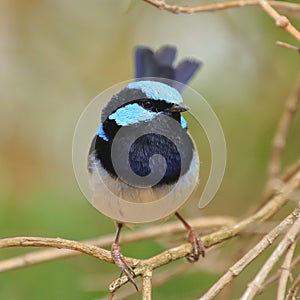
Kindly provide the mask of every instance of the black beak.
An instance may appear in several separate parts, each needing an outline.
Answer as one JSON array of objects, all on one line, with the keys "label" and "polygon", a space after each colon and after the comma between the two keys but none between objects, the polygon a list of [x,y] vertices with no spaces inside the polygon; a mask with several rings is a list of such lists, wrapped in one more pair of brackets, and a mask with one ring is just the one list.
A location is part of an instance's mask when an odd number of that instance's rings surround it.
[{"label": "black beak", "polygon": [[173,104],[170,108],[165,109],[165,111],[170,112],[177,112],[181,113],[179,112],[184,112],[189,110],[189,107],[186,105],[182,103],[178,104],[179,103],[177,103]]}]

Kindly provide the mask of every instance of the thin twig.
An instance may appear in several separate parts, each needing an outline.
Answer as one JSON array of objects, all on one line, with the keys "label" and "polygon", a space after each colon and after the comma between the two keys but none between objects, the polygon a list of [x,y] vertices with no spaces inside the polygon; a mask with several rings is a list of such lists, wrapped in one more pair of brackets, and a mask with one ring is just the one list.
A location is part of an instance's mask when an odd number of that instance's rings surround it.
[{"label": "thin twig", "polygon": [[261,239],[261,241],[259,242],[228,270],[199,300],[210,300],[215,298],[218,293],[245,269],[247,265],[251,262],[266,249],[269,247],[280,234],[282,232],[288,228],[295,220],[299,216],[299,211],[298,209],[287,217],[277,226]]},{"label": "thin twig", "polygon": [[297,159],[295,162],[288,166],[282,176],[280,176],[280,180],[284,182],[286,182],[290,180],[300,169],[300,159]]},{"label": "thin twig", "polygon": [[[48,249],[46,250],[41,250],[0,261],[0,272],[3,272],[50,261],[65,258],[71,257],[81,254],[79,252],[63,249]],[[176,233],[184,232],[185,230],[181,223],[176,221],[165,223],[135,231],[125,232],[120,236],[120,244],[125,244],[166,236]],[[197,230],[211,229],[233,225],[235,222],[234,218],[225,216],[204,216],[196,218],[190,219],[187,221]],[[85,243],[100,247],[110,247],[114,239],[114,235],[108,235],[97,238],[81,241]]]},{"label": "thin twig", "polygon": [[288,49],[295,51],[299,53],[300,53],[300,48],[290,44],[284,42],[278,41],[277,40],[276,45],[287,48]]},{"label": "thin twig", "polygon": [[280,119],[278,125],[273,142],[273,148],[269,165],[268,170],[268,180],[265,189],[264,194],[265,198],[274,188],[274,182],[278,176],[281,168],[282,155],[284,148],[286,144],[287,136],[293,117],[296,111],[299,104],[300,98],[300,74],[292,93],[288,99],[287,98],[286,104]]},{"label": "thin twig", "polygon": [[293,300],[297,299],[295,297],[298,290],[298,289],[300,282],[300,274],[299,274],[292,284],[291,288],[289,290],[288,297],[287,295],[287,300]]},{"label": "thin twig", "polygon": [[[188,264],[184,262],[181,264],[170,269],[170,268],[161,272],[156,274],[152,279],[152,287],[157,287],[162,285],[166,282],[175,277],[184,273],[189,270],[193,267],[193,264]],[[130,288],[130,289],[123,290],[118,293],[119,294],[114,294],[113,300],[117,300],[126,299],[131,296],[137,293],[134,289]],[[105,300],[108,298],[104,297],[96,300]],[[96,290],[98,291],[98,287]]]},{"label": "thin twig", "polygon": [[276,26],[277,26],[287,31],[299,41],[300,41],[300,33],[290,22],[287,18],[287,17],[281,15],[272,7],[268,1],[264,0],[259,0],[259,4],[262,8],[268,15],[274,19]]},{"label": "thin twig", "polygon": [[151,269],[147,269],[143,272],[142,277],[142,299],[145,300],[151,300],[152,288],[152,271]]},{"label": "thin twig", "polygon": [[247,6],[260,6],[268,15],[274,19],[276,26],[280,27],[292,35],[296,39],[300,42],[300,33],[291,23],[288,18],[279,14],[275,9],[283,9],[295,12],[300,12],[300,5],[298,4],[279,1],[253,0],[230,1],[205,5],[195,6],[187,6],[173,5],[167,4],[165,0],[143,0],[159,9],[167,11],[175,14],[184,13],[190,14],[195,13],[217,11],[226,9],[242,7]]},{"label": "thin twig", "polygon": [[290,276],[291,278],[291,264],[293,256],[296,246],[296,242],[291,244],[286,254],[285,258],[281,267],[281,274],[278,286],[277,295],[277,300],[284,300],[285,298],[287,283]]},{"label": "thin twig", "polygon": [[[175,14],[182,13],[193,14],[191,13],[209,12],[241,7],[250,6],[259,6],[259,0],[248,0],[232,1],[196,6],[188,6],[172,5],[168,4],[163,0],[143,0],[146,2],[154,6],[159,9],[168,11]],[[288,11],[293,12],[300,12],[300,5],[294,3],[290,3],[281,1],[269,1],[270,5],[276,9]]]},{"label": "thin twig", "polygon": [[261,269],[257,274],[254,279],[251,283],[249,283],[248,287],[245,292],[241,298],[241,300],[249,300],[254,298],[257,293],[261,288],[262,285],[275,264],[285,252],[292,243],[294,243],[300,231],[300,230],[300,229],[299,206],[295,212],[296,220],[280,243],[278,245],[272,254],[267,260]]},{"label": "thin twig", "polygon": [[[8,238],[0,239],[0,248],[23,247],[49,247],[61,249],[67,249],[77,251],[110,263],[114,263],[111,257],[110,251],[101,248],[76,241],[59,238],[30,237],[14,237],[12,238]],[[134,263],[131,258],[129,263]]]},{"label": "thin twig", "polygon": [[[147,270],[153,270],[165,265],[169,264],[169,263],[188,256],[193,252],[192,246],[190,243],[186,243],[174,248],[165,251],[155,256],[145,260],[141,260],[139,264],[137,264],[134,270],[135,276],[139,276],[143,274]],[[110,284],[109,288],[110,292],[113,292],[128,282],[127,276],[122,276]]]},{"label": "thin twig", "polygon": [[[281,275],[281,270],[280,270],[275,274],[273,275],[267,280],[265,282],[261,287],[261,288],[258,292],[258,294],[260,294],[264,292],[268,287],[279,279]],[[300,255],[295,258],[290,267],[290,271],[292,271],[300,262]]]}]

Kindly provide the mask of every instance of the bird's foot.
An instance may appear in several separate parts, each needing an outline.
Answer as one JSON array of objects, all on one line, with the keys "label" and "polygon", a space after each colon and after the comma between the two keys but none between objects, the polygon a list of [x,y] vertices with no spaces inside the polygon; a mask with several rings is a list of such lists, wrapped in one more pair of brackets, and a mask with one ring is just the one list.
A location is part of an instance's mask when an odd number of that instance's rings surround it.
[{"label": "bird's foot", "polygon": [[190,262],[197,262],[200,256],[205,257],[205,249],[204,245],[197,232],[193,231],[195,230],[191,228],[189,230],[188,237],[188,241],[192,244],[193,248],[193,252],[187,257],[187,260]]},{"label": "bird's foot", "polygon": [[135,288],[138,292],[138,288],[135,282],[134,283],[134,278],[135,274],[133,268],[128,264],[123,255],[120,247],[117,243],[113,243],[112,245],[111,252],[112,258],[114,262],[121,270],[120,278],[124,272],[130,282],[134,285]]}]

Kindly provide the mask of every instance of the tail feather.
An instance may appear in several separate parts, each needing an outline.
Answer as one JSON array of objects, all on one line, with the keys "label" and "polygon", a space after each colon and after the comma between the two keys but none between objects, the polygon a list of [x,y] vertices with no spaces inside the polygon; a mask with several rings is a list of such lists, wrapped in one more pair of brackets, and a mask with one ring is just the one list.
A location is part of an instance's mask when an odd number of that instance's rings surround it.
[{"label": "tail feather", "polygon": [[[140,46],[136,48],[135,55],[135,78],[148,77],[154,77],[165,78],[177,81],[183,84],[187,84],[201,65],[200,61],[196,59],[186,59],[180,62],[176,68],[174,65],[174,61],[176,57],[177,52],[175,47],[169,46],[164,46],[159,49],[155,52],[151,49],[147,47]],[[175,83],[171,85],[178,90],[181,91],[183,86]]]},{"label": "tail feather", "polygon": [[176,57],[177,51],[175,47],[169,46],[162,46],[162,47],[158,49],[155,53],[155,58],[157,62],[159,65],[168,66],[172,66],[174,61]]},{"label": "tail feather", "polygon": [[158,66],[157,71],[157,75],[155,77],[165,78],[174,80],[175,76],[175,71],[173,67],[171,66]]},{"label": "tail feather", "polygon": [[157,73],[156,68],[157,70],[157,65],[156,60],[155,60],[153,51],[149,48],[145,47],[137,47],[135,53],[135,78],[136,78],[156,76],[157,75],[153,75]]},{"label": "tail feather", "polygon": [[192,60],[188,59],[179,63],[175,70],[175,81],[185,84],[187,84],[199,68],[201,66],[201,62],[197,60]]}]

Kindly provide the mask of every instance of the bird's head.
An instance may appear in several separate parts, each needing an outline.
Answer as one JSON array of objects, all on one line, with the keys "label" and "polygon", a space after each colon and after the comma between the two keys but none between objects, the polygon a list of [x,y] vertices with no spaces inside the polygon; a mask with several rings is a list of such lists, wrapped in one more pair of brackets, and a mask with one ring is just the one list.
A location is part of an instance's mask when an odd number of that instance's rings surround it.
[{"label": "bird's head", "polygon": [[152,123],[162,115],[167,116],[179,122],[184,130],[187,128],[187,123],[181,114],[189,109],[187,105],[183,104],[183,100],[181,95],[175,88],[163,83],[155,81],[146,80],[144,81],[138,81],[130,83],[120,92],[112,97],[112,98],[102,112],[101,121],[102,123],[99,128],[98,133],[100,137],[108,139],[113,136],[120,127],[129,126],[134,126],[147,123]]}]

